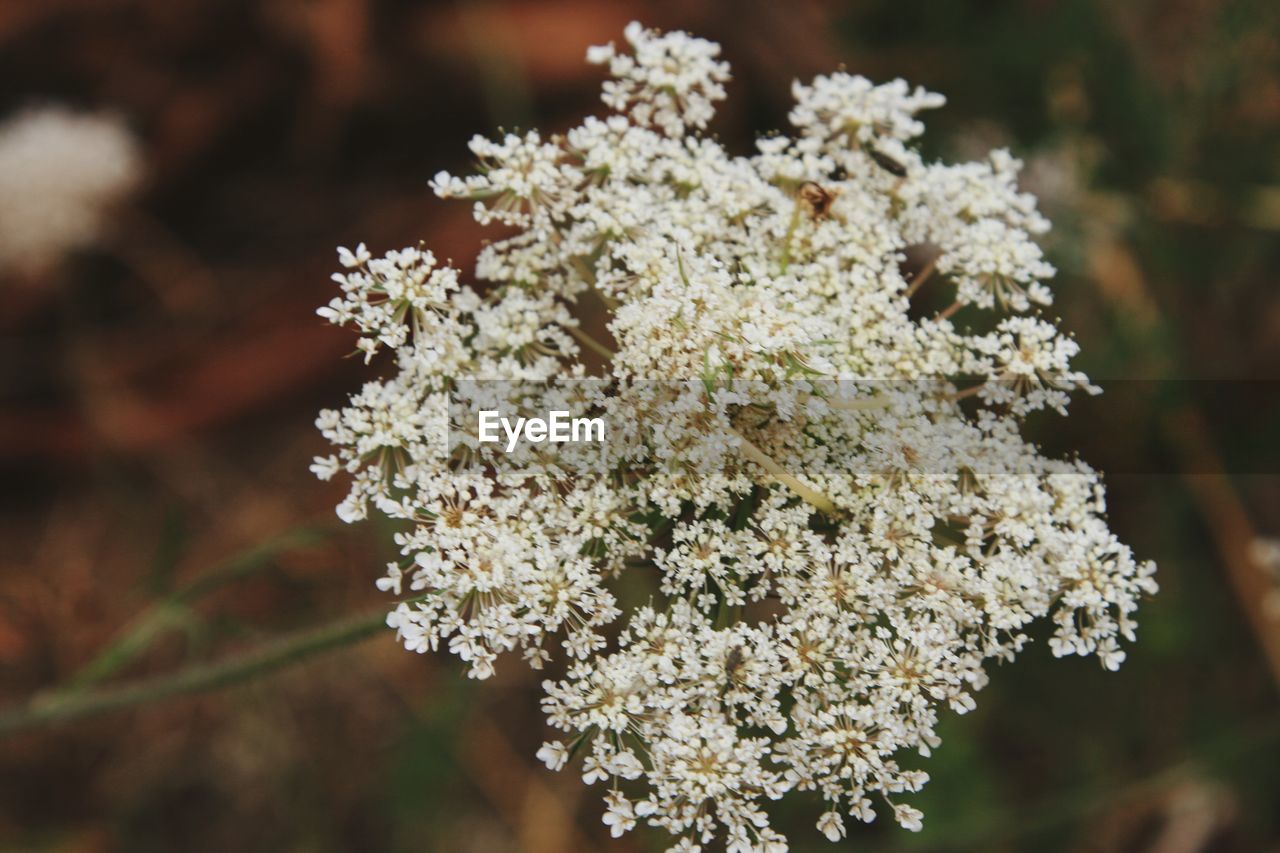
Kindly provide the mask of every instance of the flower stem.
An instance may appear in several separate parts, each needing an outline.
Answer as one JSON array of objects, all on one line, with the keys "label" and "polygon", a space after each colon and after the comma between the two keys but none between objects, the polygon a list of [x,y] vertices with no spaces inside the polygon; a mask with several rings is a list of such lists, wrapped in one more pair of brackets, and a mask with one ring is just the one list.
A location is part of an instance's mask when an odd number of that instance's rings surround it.
[{"label": "flower stem", "polygon": [[593,337],[576,326],[563,326],[576,340],[598,354],[607,361],[612,359],[614,355],[613,351],[598,341]]},{"label": "flower stem", "polygon": [[977,394],[986,387],[986,383],[981,383],[947,395],[947,399],[953,401],[959,401]]},{"label": "flower stem", "polygon": [[888,407],[892,402],[887,395],[874,395],[873,396],[850,400],[829,400],[828,405],[833,409],[849,411],[860,410],[874,410]]},{"label": "flower stem", "polygon": [[835,504],[824,494],[803,483],[736,430],[730,430],[740,439],[742,452],[747,458],[757,463],[782,484],[786,486],[807,502],[827,515],[834,515],[837,511]]},{"label": "flower stem", "polygon": [[934,271],[941,256],[939,255],[931,259],[913,278],[905,294],[908,299],[912,297],[919,289],[930,277]]},{"label": "flower stem", "polygon": [[176,673],[110,687],[75,692],[67,696],[49,695],[35,697],[27,706],[0,712],[0,736],[10,735],[42,726],[105,713],[185,695],[215,690],[252,679],[302,661],[312,656],[359,642],[384,628],[386,621],[385,609],[374,613],[346,619],[294,634],[232,659],[189,667]]},{"label": "flower stem", "polygon": [[83,668],[73,674],[58,691],[63,694],[86,688],[110,676],[148,648],[154,640],[170,629],[189,627],[195,618],[191,605],[206,594],[248,576],[254,572],[271,565],[274,557],[293,548],[314,544],[319,538],[318,532],[299,528],[281,535],[239,556],[154,604],[133,621],[129,628]]}]

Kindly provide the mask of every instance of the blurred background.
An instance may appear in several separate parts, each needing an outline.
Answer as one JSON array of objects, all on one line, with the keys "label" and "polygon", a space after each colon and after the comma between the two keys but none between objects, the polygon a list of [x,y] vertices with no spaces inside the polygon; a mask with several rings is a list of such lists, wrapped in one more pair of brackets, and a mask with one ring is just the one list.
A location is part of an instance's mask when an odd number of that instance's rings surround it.
[{"label": "blurred background", "polygon": [[[598,110],[599,70],[583,63],[586,46],[618,39],[631,18],[721,41],[735,77],[714,129],[736,151],[747,152],[756,133],[786,126],[790,81],[843,67],[881,81],[900,76],[948,95],[923,145],[928,155],[968,159],[1005,145],[1027,162],[1024,182],[1054,221],[1057,310],[1082,344],[1081,366],[1098,379],[1167,379],[1146,407],[1113,424],[1054,422],[1050,444],[1089,447],[1108,461],[1112,526],[1139,556],[1158,561],[1161,593],[1141,610],[1139,640],[1119,674],[1033,646],[1015,665],[996,668],[974,714],[945,721],[924,794],[925,832],[912,836],[884,821],[852,830],[847,847],[865,850],[1280,851],[1280,468],[1259,462],[1280,437],[1280,78],[1280,8],[1271,0],[1028,0],[1024,2],[597,2],[593,0],[440,3],[378,0],[7,0],[0,5],[0,702],[0,802],[0,849],[78,851],[648,851],[664,847],[656,832],[608,841],[597,798],[572,774],[549,774],[532,758],[543,734],[536,677],[512,659],[486,684],[469,682],[453,658],[409,655],[386,632],[357,627],[364,640],[293,661],[295,633],[380,611],[386,600],[372,585],[389,554],[389,529],[374,522],[344,528],[332,515],[343,485],[317,483],[306,469],[323,444],[311,425],[318,408],[340,404],[366,375],[349,333],[326,326],[313,312],[333,294],[334,246],[367,241],[375,253],[420,241],[466,268],[483,237],[464,205],[436,201],[425,185],[437,169],[467,170],[467,138],[499,127],[559,130]],[[283,668],[211,693],[150,702],[62,724],[29,726],[28,709],[244,654],[284,639]],[[798,850],[830,849],[813,828],[817,804],[789,798],[778,819]]]}]

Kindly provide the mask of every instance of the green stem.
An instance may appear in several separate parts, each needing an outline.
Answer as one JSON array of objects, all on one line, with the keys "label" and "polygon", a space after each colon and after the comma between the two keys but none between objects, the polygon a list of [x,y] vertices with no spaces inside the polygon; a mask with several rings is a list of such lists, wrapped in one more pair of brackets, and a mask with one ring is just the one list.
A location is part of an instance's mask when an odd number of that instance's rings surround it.
[{"label": "green stem", "polygon": [[283,534],[234,558],[156,603],[139,615],[128,628],[109,646],[70,678],[59,692],[77,691],[107,678],[147,649],[155,639],[168,630],[188,626],[195,617],[190,605],[205,595],[233,582],[240,580],[271,564],[274,557],[296,548],[314,544],[321,538],[318,532],[304,528]]},{"label": "green stem", "polygon": [[937,255],[930,260],[913,278],[905,292],[905,296],[910,299],[930,277],[936,268],[941,255]]},{"label": "green stem", "polygon": [[827,515],[835,515],[838,509],[829,497],[804,483],[789,472],[740,433],[735,430],[730,430],[740,439],[740,447],[744,456],[762,467],[767,472],[805,501]]},{"label": "green stem", "polygon": [[563,326],[577,341],[595,352],[607,361],[612,359],[614,355],[613,351],[576,326]]},{"label": "green stem", "polygon": [[381,611],[299,632],[232,659],[187,668],[176,673],[112,687],[79,692],[64,696],[37,696],[27,706],[0,712],[0,736],[10,735],[42,726],[110,712],[179,696],[215,690],[255,678],[302,661],[312,656],[364,640],[385,627],[386,611]]}]

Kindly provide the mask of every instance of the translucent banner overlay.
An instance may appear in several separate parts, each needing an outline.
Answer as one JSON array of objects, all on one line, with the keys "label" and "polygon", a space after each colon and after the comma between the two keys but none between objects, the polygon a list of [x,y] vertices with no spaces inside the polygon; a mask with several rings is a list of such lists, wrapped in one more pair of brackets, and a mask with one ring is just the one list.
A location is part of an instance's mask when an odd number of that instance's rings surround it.
[{"label": "translucent banner overlay", "polygon": [[[575,379],[538,382],[470,380],[452,384],[447,412],[437,413],[452,466],[474,466],[519,478],[529,474],[555,479],[579,474],[640,476],[656,467],[683,468],[692,476],[741,466],[741,459],[830,475],[822,466],[837,466],[843,474],[870,478],[912,475],[1012,475],[1044,473],[1036,459],[1079,460],[1104,474],[1195,474],[1205,460],[1189,462],[1179,451],[1178,433],[1189,412],[1196,411],[1229,451],[1213,468],[1239,474],[1280,474],[1280,382],[1221,380],[1112,380],[1086,387],[1049,381],[962,386],[942,381],[863,380],[835,381],[802,379],[772,383],[711,379],[688,381]],[[1039,403],[1023,412],[1032,397]]]}]

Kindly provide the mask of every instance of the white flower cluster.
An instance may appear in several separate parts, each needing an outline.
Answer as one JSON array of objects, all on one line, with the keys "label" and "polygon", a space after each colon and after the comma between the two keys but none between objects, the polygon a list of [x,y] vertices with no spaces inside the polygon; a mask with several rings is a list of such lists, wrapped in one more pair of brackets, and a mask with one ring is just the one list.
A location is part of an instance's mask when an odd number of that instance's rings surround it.
[{"label": "white flower cluster", "polygon": [[133,189],[141,175],[141,162],[136,141],[120,119],[107,115],[81,114],[56,106],[28,110],[13,116],[0,129],[0,271],[7,268],[36,273],[52,266],[68,251],[90,245],[99,237],[109,207]]},{"label": "white flower cluster", "polygon": [[[936,747],[938,714],[971,710],[990,661],[1012,660],[1038,618],[1050,620],[1054,654],[1095,654],[1109,670],[1120,665],[1139,599],[1155,591],[1151,564],[1138,564],[1105,525],[1102,485],[1084,463],[1046,459],[1019,435],[1024,412],[1064,408],[1069,390],[1089,385],[1069,364],[1077,345],[1032,311],[1050,300],[1042,280],[1052,273],[1031,236],[1048,226],[1014,184],[1018,163],[1003,151],[976,165],[927,164],[907,143],[924,130],[916,112],[942,104],[939,95],[837,73],[796,89],[795,136],[762,139],[754,156],[735,156],[701,133],[728,74],[713,43],[629,26],[632,56],[597,47],[590,58],[610,65],[605,101],[618,112],[545,140],[536,133],[471,143],[483,167],[475,177],[436,176],[438,194],[474,200],[478,220],[509,226],[478,258],[479,293],[417,248],[375,259],[363,248],[341,254],[343,296],[321,313],[362,332],[364,353],[393,349],[396,370],[318,421],[337,450],[314,466],[324,479],[344,471],[354,484],[339,513],[352,521],[372,507],[406,524],[395,540],[403,555],[378,586],[405,597],[388,619],[411,650],[449,646],[483,679],[503,652],[520,649],[531,665],[564,667],[544,684],[547,719],[567,737],[544,745],[538,756],[555,770],[581,755],[584,781],[607,785],[605,822],[617,836],[643,821],[677,836],[676,850],[698,850],[718,839],[734,851],[787,849],[765,807],[793,790],[827,803],[816,826],[833,841],[846,835],[844,817],[872,821],[880,801],[903,827],[919,828],[921,815],[898,796],[918,790],[928,777],[898,762]],[[515,463],[451,437],[463,424],[450,405],[474,381],[575,393],[621,434],[599,465],[570,467],[534,453]],[[955,302],[937,314],[921,311],[919,294],[949,287]],[[579,326],[589,312],[605,316],[612,341],[597,340]],[[646,587],[649,604],[624,612],[615,594]],[[910,275],[907,256],[934,259]]]},{"label": "white flower cluster", "polygon": [[612,78],[603,85],[603,101],[619,113],[629,113],[635,123],[655,126],[671,137],[681,137],[688,127],[704,128],[714,115],[714,102],[725,99],[724,85],[729,79],[728,64],[716,60],[720,52],[720,45],[704,40],[678,36],[657,37],[636,21],[626,27],[624,33],[633,53],[618,53],[612,43],[588,49],[587,60],[593,64],[607,64]]}]

